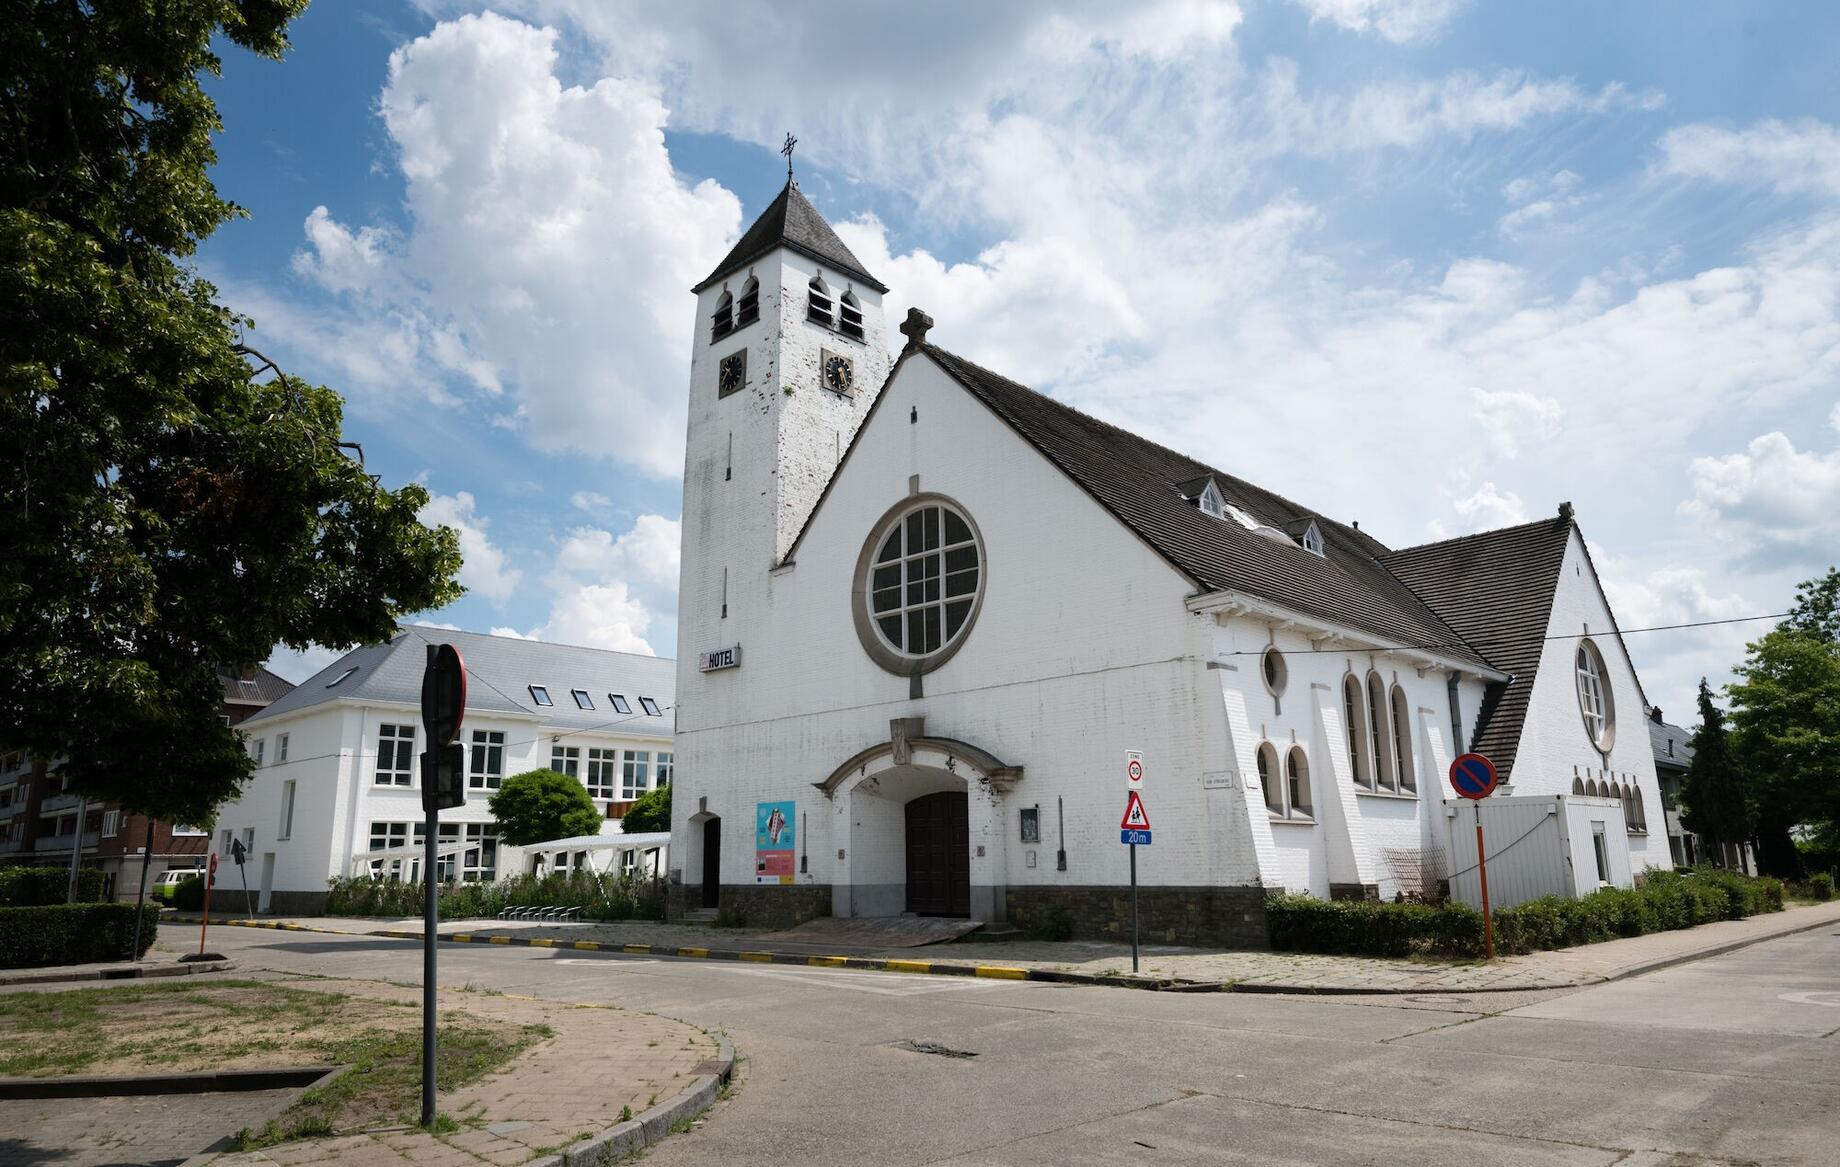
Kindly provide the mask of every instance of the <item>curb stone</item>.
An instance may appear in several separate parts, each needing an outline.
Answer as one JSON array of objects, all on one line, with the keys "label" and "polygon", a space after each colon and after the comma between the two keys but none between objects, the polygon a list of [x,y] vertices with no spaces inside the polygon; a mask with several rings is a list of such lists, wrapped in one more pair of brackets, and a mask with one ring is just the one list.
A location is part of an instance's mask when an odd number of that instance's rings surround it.
[{"label": "curb stone", "polygon": [[[440,941],[611,953],[674,959],[696,959],[996,979],[1190,993],[1218,992],[1302,995],[1402,995],[1448,993],[1469,994],[1548,991],[1592,986],[1633,977],[1675,965],[1721,955],[1762,942],[1834,925],[1835,920],[1823,920],[1760,936],[1740,938],[1707,948],[1632,964],[1605,974],[1575,974],[1537,985],[1441,986],[1396,986],[1313,985],[1264,981],[1218,981],[1113,973],[1091,973],[1033,967],[977,964],[956,962],[685,947],[498,935],[477,935],[467,932],[440,934]],[[306,926],[288,921],[231,919],[218,921],[220,925],[352,936],[366,936],[421,941],[423,932],[398,929],[363,932]]]},{"label": "curb stone", "polygon": [[674,1097],[565,1150],[534,1161],[527,1167],[596,1167],[619,1160],[662,1141],[677,1124],[697,1117],[712,1105],[723,1086],[731,1080],[736,1063],[732,1044],[723,1035],[716,1035],[719,1049],[713,1065],[706,1061],[707,1070]]},{"label": "curb stone", "polygon": [[128,980],[200,974],[233,970],[237,964],[228,959],[219,961],[119,966],[86,969],[75,973],[54,968],[0,972],[0,986]]}]

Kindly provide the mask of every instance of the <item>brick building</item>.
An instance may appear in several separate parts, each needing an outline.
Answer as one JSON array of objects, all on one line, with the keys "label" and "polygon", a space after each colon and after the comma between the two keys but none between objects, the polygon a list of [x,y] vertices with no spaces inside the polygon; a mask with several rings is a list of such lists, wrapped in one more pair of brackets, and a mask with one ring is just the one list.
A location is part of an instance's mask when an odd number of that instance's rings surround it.
[{"label": "brick building", "polygon": [[[150,846],[148,818],[109,806],[90,804],[71,791],[55,764],[16,753],[0,757],[0,865],[61,866],[70,863],[73,844],[81,847],[79,864],[103,871],[106,890],[116,899],[133,899],[137,894],[144,854],[150,853],[149,882],[167,869],[203,867],[208,850],[208,833],[200,828],[153,820]],[[294,688],[289,682],[264,668],[241,670],[222,668],[218,670],[224,696],[222,722],[234,726]]]}]

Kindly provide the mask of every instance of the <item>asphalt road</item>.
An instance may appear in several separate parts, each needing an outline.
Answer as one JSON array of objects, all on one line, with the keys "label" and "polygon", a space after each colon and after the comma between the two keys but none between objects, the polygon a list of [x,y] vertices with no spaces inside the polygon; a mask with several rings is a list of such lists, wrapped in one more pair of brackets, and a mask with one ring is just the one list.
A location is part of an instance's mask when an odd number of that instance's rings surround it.
[{"label": "asphalt road", "polygon": [[[646,958],[510,947],[442,946],[442,983],[658,1012],[729,1034],[744,1062],[736,1089],[695,1132],[672,1138],[646,1156],[654,1164],[1367,1164],[1840,1164],[1840,929],[1822,929],[1612,985],[1560,992],[1436,997],[1311,998],[1230,994],[1161,994],[1115,989]],[[252,967],[420,981],[420,946],[413,942],[221,928],[211,946]]]}]

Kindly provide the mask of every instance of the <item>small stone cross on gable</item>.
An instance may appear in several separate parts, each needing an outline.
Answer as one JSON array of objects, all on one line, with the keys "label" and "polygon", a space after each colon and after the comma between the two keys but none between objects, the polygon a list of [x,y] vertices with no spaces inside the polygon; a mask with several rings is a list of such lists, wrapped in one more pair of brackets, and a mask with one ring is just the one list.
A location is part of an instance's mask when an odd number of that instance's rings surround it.
[{"label": "small stone cross on gable", "polygon": [[898,330],[908,337],[909,346],[925,344],[927,333],[935,323],[931,317],[916,307],[910,307],[903,323]]}]

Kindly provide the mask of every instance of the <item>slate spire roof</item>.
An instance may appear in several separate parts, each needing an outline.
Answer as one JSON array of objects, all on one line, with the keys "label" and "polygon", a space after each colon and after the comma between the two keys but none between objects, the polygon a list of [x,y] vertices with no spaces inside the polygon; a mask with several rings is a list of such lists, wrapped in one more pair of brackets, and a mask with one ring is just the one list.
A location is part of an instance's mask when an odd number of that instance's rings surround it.
[{"label": "slate spire roof", "polygon": [[1510,777],[1547,631],[1560,571],[1574,524],[1569,506],[1556,517],[1383,554],[1379,561],[1500,670],[1513,675],[1509,682],[1489,685],[1479,714],[1473,748],[1493,760],[1504,781]]},{"label": "slate spire roof", "polygon": [[691,289],[698,293],[778,247],[785,247],[802,254],[838,272],[851,276],[880,293],[886,293],[888,288],[870,274],[796,185],[789,181],[777,198],[769,205],[707,278]]}]

